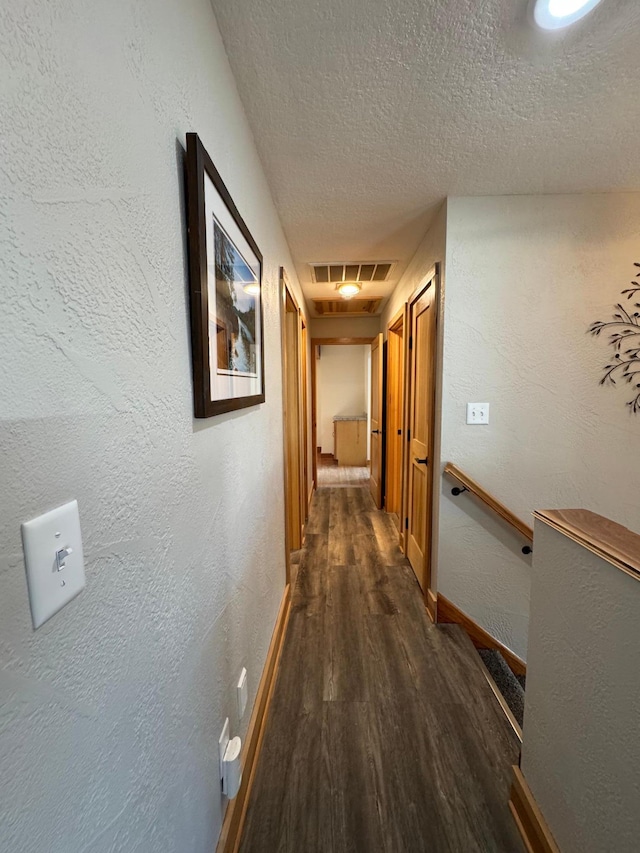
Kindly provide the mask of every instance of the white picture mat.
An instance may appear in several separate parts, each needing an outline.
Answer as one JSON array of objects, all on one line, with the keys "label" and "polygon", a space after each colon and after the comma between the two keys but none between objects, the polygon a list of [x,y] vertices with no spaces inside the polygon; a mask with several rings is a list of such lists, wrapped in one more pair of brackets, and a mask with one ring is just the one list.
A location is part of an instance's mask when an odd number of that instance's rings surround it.
[{"label": "white picture mat", "polygon": [[220,373],[217,369],[217,331],[214,215],[256,276],[260,281],[260,263],[251,247],[237,226],[232,216],[213,183],[205,171],[204,178],[206,253],[207,259],[208,301],[209,311],[208,338],[210,373],[210,393],[212,401],[262,394],[262,352],[261,303],[261,294],[256,295],[256,376]]}]

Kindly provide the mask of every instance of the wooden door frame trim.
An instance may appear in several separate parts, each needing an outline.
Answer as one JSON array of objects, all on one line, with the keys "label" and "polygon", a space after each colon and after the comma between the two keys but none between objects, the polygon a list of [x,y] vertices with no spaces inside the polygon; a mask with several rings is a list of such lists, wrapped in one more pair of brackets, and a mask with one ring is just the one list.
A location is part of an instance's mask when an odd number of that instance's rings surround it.
[{"label": "wooden door frame trim", "polygon": [[403,305],[389,321],[388,321],[386,329],[387,335],[389,331],[395,331],[396,327],[402,322],[404,324],[406,317],[406,310],[409,302],[405,302]]},{"label": "wooden door frame trim", "polygon": [[[411,303],[408,299],[404,305],[406,325],[404,337],[404,377],[403,400],[403,413],[402,424],[403,436],[406,440],[409,421],[410,403],[410,350],[409,343],[411,336]],[[403,443],[402,465],[401,517],[400,546],[406,558],[407,556],[407,532],[406,521],[408,510],[408,467],[409,449],[405,439]]]},{"label": "wooden door frame trim", "polygon": [[279,280],[280,325],[281,329],[282,377],[282,404],[283,426],[283,473],[284,495],[285,529],[285,557],[286,579],[288,585],[291,581],[290,544],[292,540],[292,533],[289,518],[290,508],[289,487],[289,469],[287,435],[287,409],[286,404],[287,390],[287,372],[289,360],[287,356],[286,333],[287,296],[291,299],[297,317],[296,321],[298,336],[301,322],[301,311],[297,301],[290,287],[288,278],[285,268],[281,265]]},{"label": "wooden door frame trim", "polygon": [[[377,509],[384,510],[384,496],[385,461],[384,434],[386,413],[385,400],[386,387],[385,382],[385,340],[383,332],[379,332],[370,344],[371,350],[369,400],[368,399],[370,424],[372,429],[374,418],[373,403],[374,381],[374,348],[380,350],[377,367],[378,371],[377,391],[378,403],[377,411],[381,414],[378,420],[379,430],[377,437],[379,444],[379,458],[378,481],[375,480],[373,475],[374,469],[373,438],[371,438],[371,451],[368,462],[370,475],[369,489]],[[373,487],[373,483],[377,483],[375,493]]]},{"label": "wooden door frame trim", "polygon": [[429,283],[436,277],[440,277],[441,267],[440,262],[436,262],[429,270],[426,275],[422,278],[421,282],[408,297],[407,302],[409,305],[418,299],[421,294],[428,289]]},{"label": "wooden door frame trim", "polygon": [[282,394],[283,453],[283,482],[284,504],[285,539],[284,547],[285,557],[286,583],[290,584],[291,574],[291,568],[289,544],[291,540],[291,535],[289,519],[289,505],[288,482],[289,484],[287,433],[286,399],[287,375],[286,336],[286,300],[288,288],[288,282],[285,269],[282,265],[279,270],[279,313],[281,337]]},{"label": "wooden door frame trim", "polygon": [[309,491],[308,461],[310,436],[309,425],[310,414],[309,405],[309,345],[309,323],[300,311],[300,342],[302,350],[300,354],[302,367],[300,375],[301,386],[301,408],[302,430],[301,438],[304,443],[302,455],[303,472],[302,477],[302,485],[304,489],[304,512],[303,539],[309,515],[310,503],[310,496],[313,491],[313,482]]},{"label": "wooden door frame trim", "polygon": [[333,338],[311,338],[310,342],[311,352],[311,425],[312,447],[312,491],[317,488],[317,388],[316,347],[326,345],[364,345],[371,344],[376,336],[372,338],[355,337]]},{"label": "wooden door frame trim", "polygon": [[[432,426],[430,432],[430,443],[428,453],[431,464],[429,468],[430,512],[427,520],[428,530],[428,553],[425,557],[429,560],[429,585],[425,588],[423,596],[425,606],[429,612],[433,607],[433,599],[437,600],[437,590],[433,586],[433,578],[435,565],[433,544],[434,522],[436,505],[435,474],[435,450],[437,442],[438,418],[437,420],[438,396],[442,370],[442,362],[439,346],[439,340],[441,320],[440,315],[440,306],[442,289],[441,274],[442,265],[437,261],[422,279],[420,284],[413,290],[406,303],[408,332],[405,336],[405,407],[403,432],[406,436],[410,415],[410,402],[411,390],[410,383],[411,354],[409,343],[412,336],[412,306],[433,284],[435,317],[434,324],[433,351],[434,358],[433,371]],[[405,445],[403,454],[404,470],[403,468],[402,533],[403,550],[406,557],[408,541],[405,521],[408,511],[408,469],[410,456]],[[430,618],[435,619],[437,614],[430,611]]]},{"label": "wooden door frame trim", "polygon": [[290,586],[287,584],[284,591],[259,685],[242,751],[242,781],[237,797],[228,803],[224,816],[222,828],[216,848],[216,853],[235,853],[239,848],[252,786],[254,781],[257,764],[264,737],[265,728],[282,653],[290,612],[291,603]]},{"label": "wooden door frame trim", "polygon": [[[407,349],[408,303],[404,303],[387,325],[386,331],[387,363],[389,359],[389,347],[390,333],[396,334],[400,326],[402,326],[402,348],[399,358],[402,365],[402,379],[401,383],[402,405],[399,414],[399,420],[403,434],[401,446],[400,463],[399,526],[399,540],[401,545],[404,540],[404,482],[405,450],[404,431],[406,426],[405,419],[405,399],[406,385]],[[387,405],[384,427],[386,431],[387,441],[390,434],[388,427],[389,411],[389,406]],[[386,491],[389,483],[388,471],[385,471]],[[389,364],[386,368],[387,378],[387,390],[389,382]],[[385,464],[388,465],[389,454],[387,452]]]}]

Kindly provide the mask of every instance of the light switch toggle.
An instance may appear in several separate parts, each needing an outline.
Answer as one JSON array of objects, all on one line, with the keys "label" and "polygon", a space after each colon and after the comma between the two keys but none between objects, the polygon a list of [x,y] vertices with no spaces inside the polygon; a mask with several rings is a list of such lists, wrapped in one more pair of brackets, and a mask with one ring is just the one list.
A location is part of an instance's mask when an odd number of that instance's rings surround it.
[{"label": "light switch toggle", "polygon": [[66,565],[65,561],[67,557],[73,553],[73,549],[69,547],[56,550],[56,567],[58,572],[62,571]]}]

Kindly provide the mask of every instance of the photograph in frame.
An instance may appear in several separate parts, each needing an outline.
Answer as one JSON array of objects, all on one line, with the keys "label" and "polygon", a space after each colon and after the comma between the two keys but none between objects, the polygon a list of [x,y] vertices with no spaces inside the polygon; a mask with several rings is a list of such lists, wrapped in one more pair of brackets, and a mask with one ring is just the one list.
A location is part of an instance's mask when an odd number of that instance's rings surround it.
[{"label": "photograph in frame", "polygon": [[194,411],[196,417],[203,418],[260,404],[265,401],[262,289],[263,258],[253,238],[197,134],[187,134],[188,243],[189,252]]}]

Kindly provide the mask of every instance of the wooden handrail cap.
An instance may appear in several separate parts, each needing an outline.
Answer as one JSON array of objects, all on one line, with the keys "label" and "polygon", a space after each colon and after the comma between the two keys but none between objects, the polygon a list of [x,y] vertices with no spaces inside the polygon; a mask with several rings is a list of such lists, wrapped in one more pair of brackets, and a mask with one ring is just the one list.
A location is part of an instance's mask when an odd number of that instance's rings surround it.
[{"label": "wooden handrail cap", "polygon": [[593,552],[603,559],[634,577],[640,581],[640,534],[632,531],[618,523],[586,509],[550,509],[534,511],[534,517],[562,533]]}]

